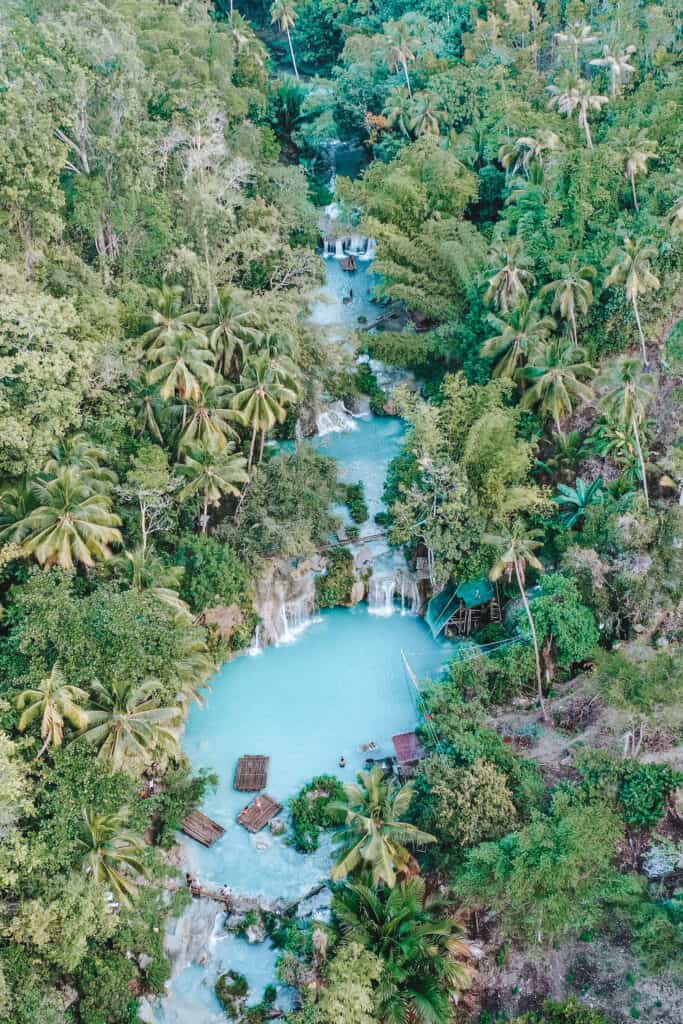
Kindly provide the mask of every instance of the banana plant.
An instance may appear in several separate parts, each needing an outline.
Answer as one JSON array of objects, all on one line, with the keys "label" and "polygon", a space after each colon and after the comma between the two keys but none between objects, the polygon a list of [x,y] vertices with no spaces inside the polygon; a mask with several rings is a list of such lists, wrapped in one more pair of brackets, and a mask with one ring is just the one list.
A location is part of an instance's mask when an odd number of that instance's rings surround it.
[{"label": "banana plant", "polygon": [[560,520],[565,526],[571,529],[585,517],[588,508],[601,504],[603,500],[603,484],[601,476],[589,484],[579,477],[573,487],[558,483],[558,493],[553,497],[553,501],[561,507]]}]

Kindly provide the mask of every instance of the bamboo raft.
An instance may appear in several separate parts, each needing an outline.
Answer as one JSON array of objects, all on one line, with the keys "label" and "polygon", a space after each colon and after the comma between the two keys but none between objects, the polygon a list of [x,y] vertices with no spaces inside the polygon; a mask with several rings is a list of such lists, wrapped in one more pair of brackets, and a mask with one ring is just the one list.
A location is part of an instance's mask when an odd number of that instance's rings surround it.
[{"label": "bamboo raft", "polygon": [[237,822],[251,833],[257,833],[282,811],[282,805],[266,794],[260,794],[237,816]]},{"label": "bamboo raft", "polygon": [[184,833],[206,847],[210,847],[225,834],[225,829],[220,825],[199,811],[193,811],[189,816],[185,818],[181,826]]},{"label": "bamboo raft", "polygon": [[254,792],[265,789],[268,779],[269,757],[260,755],[246,755],[238,759],[234,788],[240,791]]}]

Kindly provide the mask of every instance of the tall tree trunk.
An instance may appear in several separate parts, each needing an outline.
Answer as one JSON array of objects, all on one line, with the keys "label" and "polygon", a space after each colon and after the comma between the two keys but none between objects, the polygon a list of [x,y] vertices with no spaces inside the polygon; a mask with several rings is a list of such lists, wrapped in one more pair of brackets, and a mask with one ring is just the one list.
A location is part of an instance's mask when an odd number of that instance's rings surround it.
[{"label": "tall tree trunk", "polygon": [[647,507],[649,507],[649,497],[645,464],[639,434],[639,429],[637,421],[634,415],[632,418],[632,426],[636,448],[641,469],[643,488]]},{"label": "tall tree trunk", "polygon": [[203,230],[203,243],[207,280],[207,308],[211,308],[215,299],[215,291],[213,283],[213,276],[211,268],[208,240],[208,227],[204,223]]},{"label": "tall tree trunk", "polygon": [[408,69],[406,58],[402,58],[401,62],[408,91],[409,96],[412,100],[412,92]]},{"label": "tall tree trunk", "polygon": [[591,152],[593,149],[592,137],[591,135],[590,128],[587,116],[583,116],[582,120],[586,138],[587,147]]},{"label": "tall tree trunk", "polygon": [[539,647],[535,625],[525,590],[520,568],[517,560],[515,558],[514,567],[517,581],[526,614],[531,632],[534,650],[538,695],[542,716],[544,721],[548,722],[549,718],[545,704],[543,692],[542,674]]},{"label": "tall tree trunk", "polygon": [[300,78],[294,52],[289,26],[287,27],[286,32],[289,45],[290,53],[294,71],[297,82]]},{"label": "tall tree trunk", "polygon": [[208,496],[208,491],[205,490],[204,494],[203,507],[203,513],[201,523],[201,533],[206,534],[207,533],[208,521],[208,505],[209,501]]},{"label": "tall tree trunk", "polygon": [[252,468],[257,432],[258,426],[254,425],[252,432],[248,463],[248,473],[250,473]]},{"label": "tall tree trunk", "polygon": [[36,756],[35,760],[40,759],[47,750],[50,743],[50,735],[48,732],[48,736],[45,739],[43,744],[41,748]]},{"label": "tall tree trunk", "polygon": [[646,349],[646,342],[641,322],[637,300],[637,296],[634,294],[632,298],[632,304],[635,318],[638,330],[640,343],[643,366],[646,369],[649,365]]},{"label": "tall tree trunk", "polygon": [[573,307],[570,312],[570,328],[572,340],[575,345],[578,344],[578,333],[577,328],[576,315]]},{"label": "tall tree trunk", "polygon": [[147,526],[146,509],[142,496],[140,494],[139,499],[140,515],[141,535],[142,547],[144,553],[146,551],[148,536]]},{"label": "tall tree trunk", "polygon": [[639,203],[638,201],[634,173],[631,171],[629,175],[631,186],[633,201],[635,210],[639,212]]},{"label": "tall tree trunk", "polygon": [[266,434],[266,428],[262,428],[261,433],[260,445],[259,456],[259,465],[263,458],[265,444]]}]

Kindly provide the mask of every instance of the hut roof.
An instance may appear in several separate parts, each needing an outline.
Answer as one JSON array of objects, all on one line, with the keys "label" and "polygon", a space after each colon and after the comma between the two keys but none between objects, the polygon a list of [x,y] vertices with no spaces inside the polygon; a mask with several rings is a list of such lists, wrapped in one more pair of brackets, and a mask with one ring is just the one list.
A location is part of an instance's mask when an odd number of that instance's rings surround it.
[{"label": "hut roof", "polygon": [[242,791],[257,791],[265,788],[268,780],[269,757],[261,755],[245,755],[239,759],[234,783],[235,789]]},{"label": "hut roof", "polygon": [[408,732],[399,734],[393,736],[392,739],[399,764],[408,764],[416,762],[420,760],[424,757],[424,751],[415,732]]},{"label": "hut roof", "polygon": [[265,793],[256,797],[237,817],[237,821],[250,832],[255,833],[261,830],[275,817],[281,812],[282,806]]},{"label": "hut roof", "polygon": [[224,835],[225,829],[220,825],[199,811],[193,811],[190,815],[185,818],[182,824],[182,831],[187,835],[207,847],[211,846],[215,842]]},{"label": "hut roof", "polygon": [[482,578],[465,582],[459,585],[457,589],[456,594],[465,604],[468,608],[472,608],[480,606],[490,601],[494,594],[494,589],[490,579],[484,577]]}]

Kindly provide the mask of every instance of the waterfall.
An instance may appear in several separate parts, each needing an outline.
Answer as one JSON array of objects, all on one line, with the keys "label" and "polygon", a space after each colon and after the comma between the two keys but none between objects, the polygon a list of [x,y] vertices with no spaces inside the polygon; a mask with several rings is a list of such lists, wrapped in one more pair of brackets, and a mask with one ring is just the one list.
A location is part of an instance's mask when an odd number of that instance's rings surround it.
[{"label": "waterfall", "polygon": [[373,577],[370,579],[369,587],[368,604],[370,613],[381,616],[388,616],[392,615],[395,609],[394,602],[396,587],[396,581],[394,576],[382,577]]},{"label": "waterfall", "polygon": [[344,258],[344,240],[341,238],[337,238],[335,242],[335,257],[340,259]]},{"label": "waterfall", "polygon": [[314,620],[313,616],[315,610],[313,594],[306,593],[295,600],[284,603],[281,607],[281,613],[280,617],[282,629],[277,642],[281,644],[288,644],[293,642]]},{"label": "waterfall", "polygon": [[376,255],[376,243],[375,239],[371,237],[367,239],[367,243],[365,249],[359,258],[364,261],[370,261],[374,259]]},{"label": "waterfall", "polygon": [[401,614],[418,614],[421,602],[420,596],[416,580],[410,575],[406,573],[401,573],[398,581],[400,596]]},{"label": "waterfall", "polygon": [[248,652],[252,656],[256,656],[262,653],[262,649],[260,641],[260,624],[257,624]]},{"label": "waterfall", "polygon": [[343,402],[340,400],[333,403],[317,414],[316,419],[317,434],[321,436],[335,432],[347,432],[357,429],[357,426],[352,415],[346,408]]}]

